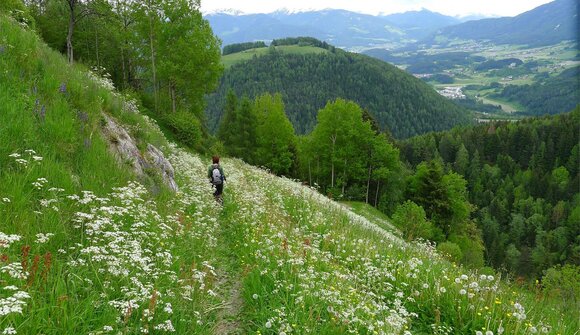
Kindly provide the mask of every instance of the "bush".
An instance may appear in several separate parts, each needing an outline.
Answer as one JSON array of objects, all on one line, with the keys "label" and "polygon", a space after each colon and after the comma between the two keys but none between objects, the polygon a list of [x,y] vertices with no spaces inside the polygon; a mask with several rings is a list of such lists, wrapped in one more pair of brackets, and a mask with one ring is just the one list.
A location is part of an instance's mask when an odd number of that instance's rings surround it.
[{"label": "bush", "polygon": [[199,120],[193,114],[186,112],[180,111],[175,113],[167,114],[164,118],[166,124],[174,134],[176,139],[180,142],[190,147],[194,147],[199,144],[202,136],[201,126]]},{"label": "bush", "polygon": [[577,266],[568,264],[562,267],[559,265],[555,267],[548,269],[542,280],[543,287],[546,293],[559,299],[566,305],[576,308],[580,308],[580,266]]},{"label": "bush", "polygon": [[459,246],[456,244],[452,242],[442,242],[444,243],[440,243],[437,247],[437,250],[443,255],[452,261],[458,263],[462,260],[463,256],[463,254]]},{"label": "bush", "polygon": [[433,226],[430,221],[427,220],[425,211],[422,207],[411,201],[407,201],[397,207],[392,217],[393,223],[402,230],[404,238],[408,240],[412,240],[417,238],[432,239],[434,235],[433,230]]},{"label": "bush", "polygon": [[29,10],[21,0],[2,0],[0,3],[0,13],[5,13],[11,17],[23,26],[35,29],[35,22],[31,15]]}]

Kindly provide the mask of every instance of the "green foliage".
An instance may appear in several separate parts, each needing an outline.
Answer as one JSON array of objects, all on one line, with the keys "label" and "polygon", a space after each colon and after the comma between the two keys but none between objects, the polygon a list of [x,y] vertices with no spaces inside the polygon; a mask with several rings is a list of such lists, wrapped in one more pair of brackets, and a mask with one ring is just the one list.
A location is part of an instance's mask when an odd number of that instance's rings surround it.
[{"label": "green foliage", "polygon": [[[580,178],[578,166],[578,147],[580,112],[578,108],[570,113],[548,118],[522,120],[516,123],[503,122],[416,137],[401,143],[401,152],[405,160],[413,165],[418,164],[416,177],[420,172],[425,185],[429,185],[426,164],[419,164],[423,160],[428,160],[439,155],[447,167],[462,175],[467,181],[467,195],[462,190],[461,182],[456,177],[449,180],[455,180],[457,199],[467,198],[477,208],[473,215],[481,232],[485,248],[486,263],[498,268],[505,268],[519,275],[536,278],[545,270],[557,264],[576,264],[580,258],[577,237],[580,231],[580,221],[577,209]],[[457,214],[471,211],[462,200],[453,205]],[[451,202],[444,201],[450,206],[442,209],[451,209]],[[425,206],[429,218],[431,210]]]},{"label": "green foliage", "polygon": [[521,104],[525,109],[523,114],[528,115],[534,115],[557,114],[570,111],[580,104],[580,85],[578,81],[580,74],[580,67],[577,66],[566,70],[557,76],[545,79],[530,85],[523,85],[519,86],[513,85],[508,85],[496,96],[511,101]]},{"label": "green foliage", "polygon": [[196,148],[200,143],[202,136],[201,126],[199,120],[191,113],[183,111],[178,111],[178,112],[164,115],[164,119],[165,123],[173,133],[178,141],[183,144],[193,148]]},{"label": "green foliage", "polygon": [[224,55],[224,56],[229,54],[241,52],[247,50],[257,48],[262,48],[266,47],[266,44],[262,41],[255,41],[257,42],[253,42],[239,43],[227,45],[223,47],[222,55]]},{"label": "green foliage", "polygon": [[308,134],[316,125],[316,112],[329,102],[339,98],[355,101],[375,119],[382,130],[389,130],[395,137],[402,138],[430,131],[447,129],[458,124],[469,124],[472,120],[468,111],[439,95],[426,83],[393,66],[367,56],[336,50],[319,54],[300,54],[280,52],[268,52],[244,62],[235,64],[226,70],[216,93],[208,96],[208,125],[211,130],[217,130],[228,90],[233,89],[238,96],[246,95],[252,98],[267,92],[278,92],[282,95],[288,116],[298,134]]},{"label": "green foliage", "polygon": [[280,175],[284,174],[288,175],[293,164],[295,145],[295,138],[294,129],[287,117],[284,110],[284,104],[280,94],[271,95],[265,94],[255,99],[254,105],[258,118],[258,123],[256,131],[257,140],[256,157],[256,163],[266,167],[276,174]]},{"label": "green foliage", "polygon": [[580,283],[580,267],[576,265],[558,266],[548,269],[542,279],[542,285],[546,293],[560,300],[569,307],[577,309],[580,308],[580,286],[577,284]]},{"label": "green foliage", "polygon": [[403,232],[403,236],[408,240],[411,240],[419,238],[428,240],[432,240],[434,235],[433,230],[434,228],[431,223],[427,220],[425,212],[422,207],[409,200],[397,207],[392,217],[393,223]]},{"label": "green foliage", "polygon": [[244,96],[239,104],[236,95],[231,91],[228,95],[228,103],[224,112],[224,117],[217,137],[222,141],[228,154],[235,157],[241,158],[250,163],[255,163],[256,156],[257,140],[256,133],[258,125],[258,116],[251,100]]},{"label": "green foliage", "polygon": [[166,84],[173,93],[174,104],[185,99],[185,108],[201,116],[204,106],[204,96],[216,88],[222,69],[220,62],[220,44],[214,35],[208,22],[203,18],[198,5],[193,6],[190,0],[164,0],[161,7],[164,14],[159,20],[159,29],[156,33],[158,41],[157,55],[158,59],[159,81]]},{"label": "green foliage", "polygon": [[[100,75],[109,77],[118,88],[136,92],[151,115],[162,123],[171,118],[162,115],[169,111],[175,112],[179,111],[191,113],[201,120],[205,104],[204,95],[216,88],[222,69],[220,62],[220,41],[214,36],[209,24],[201,15],[198,1],[174,0],[153,0],[141,1],[119,0],[114,1],[100,0],[74,1],[75,22],[72,38],[74,49],[74,60],[84,63]],[[70,8],[66,1],[31,1],[29,7],[38,23],[39,33],[50,46],[62,52],[67,52],[66,39],[69,26]],[[165,128],[176,129],[175,122]]]},{"label": "green foliage", "polygon": [[12,18],[22,26],[34,29],[35,27],[35,23],[34,19],[31,14],[29,8],[24,4],[22,0],[3,0],[0,4],[0,14],[4,13],[5,14]]},{"label": "green foliage", "polygon": [[456,244],[455,243],[446,241],[442,243],[438,244],[437,249],[442,255],[446,256],[449,260],[453,262],[458,263],[463,259],[463,254],[461,248]]}]

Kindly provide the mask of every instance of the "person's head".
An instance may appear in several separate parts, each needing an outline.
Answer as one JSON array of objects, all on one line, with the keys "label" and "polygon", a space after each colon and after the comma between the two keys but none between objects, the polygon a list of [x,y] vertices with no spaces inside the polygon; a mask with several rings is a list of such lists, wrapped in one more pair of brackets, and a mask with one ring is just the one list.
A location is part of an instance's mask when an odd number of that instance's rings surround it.
[{"label": "person's head", "polygon": [[219,156],[215,155],[217,156],[213,156],[212,159],[213,164],[219,164]]}]

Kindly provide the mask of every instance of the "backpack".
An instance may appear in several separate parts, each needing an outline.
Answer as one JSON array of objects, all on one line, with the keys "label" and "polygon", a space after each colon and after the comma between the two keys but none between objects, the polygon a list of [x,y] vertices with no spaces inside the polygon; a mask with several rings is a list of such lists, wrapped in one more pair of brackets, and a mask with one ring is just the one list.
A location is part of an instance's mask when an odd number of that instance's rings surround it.
[{"label": "backpack", "polygon": [[222,184],[223,180],[223,177],[218,167],[218,165],[214,165],[213,167],[212,174],[212,182],[215,186],[216,185]]}]

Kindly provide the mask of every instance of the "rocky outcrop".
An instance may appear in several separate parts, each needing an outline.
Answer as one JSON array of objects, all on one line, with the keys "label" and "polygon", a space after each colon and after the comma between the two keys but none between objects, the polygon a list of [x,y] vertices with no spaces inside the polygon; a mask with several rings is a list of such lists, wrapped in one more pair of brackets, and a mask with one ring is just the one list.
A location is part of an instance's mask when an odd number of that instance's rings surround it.
[{"label": "rocky outcrop", "polygon": [[162,177],[164,182],[168,187],[174,191],[178,191],[178,187],[174,179],[174,170],[171,164],[165,157],[163,153],[157,148],[151,144],[148,144],[147,147],[146,161],[152,164],[154,168],[158,170]]},{"label": "rocky outcrop", "polygon": [[103,130],[110,147],[118,161],[122,164],[129,164],[136,175],[143,178],[147,178],[150,170],[152,169],[161,176],[164,183],[173,191],[177,191],[178,187],[174,179],[174,170],[171,164],[160,150],[151,144],[147,144],[147,150],[145,154],[141,153],[137,146],[137,142],[131,137],[129,133],[110,116],[103,114],[105,122]]}]

